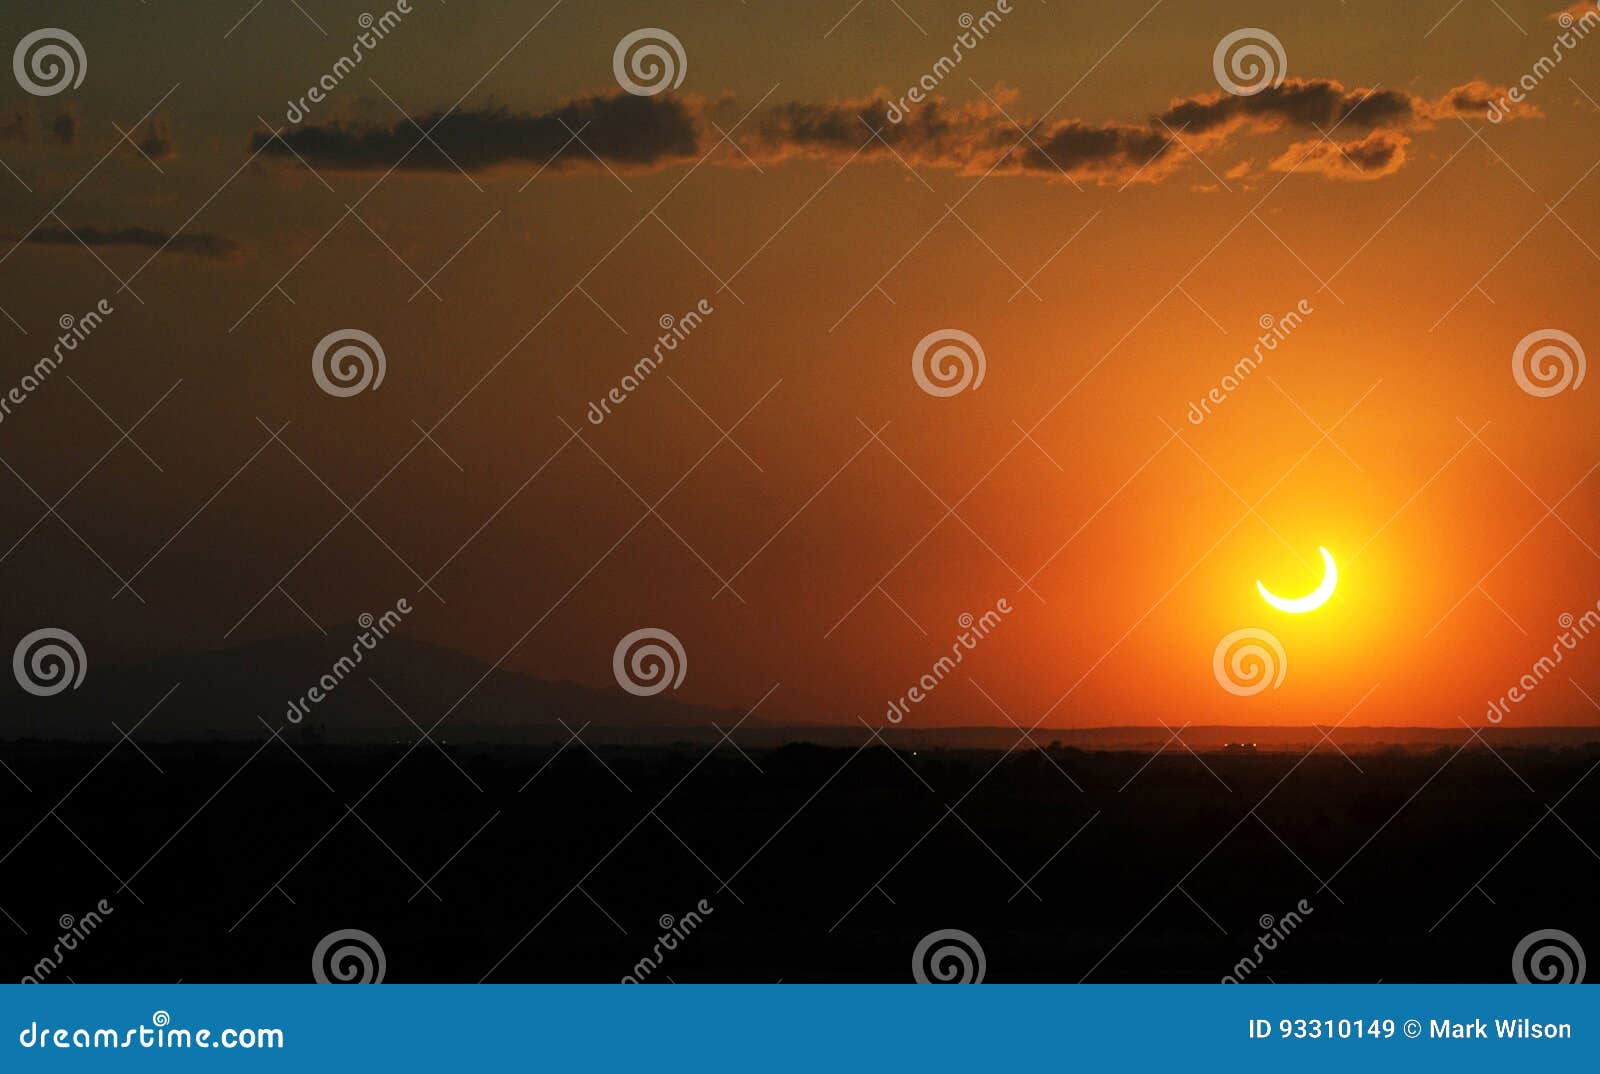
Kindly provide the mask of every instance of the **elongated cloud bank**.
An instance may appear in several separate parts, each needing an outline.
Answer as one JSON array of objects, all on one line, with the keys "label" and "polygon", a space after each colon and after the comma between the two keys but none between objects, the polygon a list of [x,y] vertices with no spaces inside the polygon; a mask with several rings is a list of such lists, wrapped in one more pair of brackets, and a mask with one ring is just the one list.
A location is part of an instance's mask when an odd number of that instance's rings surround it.
[{"label": "elongated cloud bank", "polygon": [[[91,247],[111,247],[118,246],[157,249],[213,260],[231,260],[239,254],[241,247],[235,240],[209,233],[182,234],[175,237],[171,233],[137,226],[115,229],[104,229],[92,227],[78,227],[70,231],[64,228],[38,228],[24,239],[29,244],[75,246],[80,242]],[[14,241],[20,236],[9,236]]]},{"label": "elongated cloud bank", "polygon": [[1316,136],[1296,142],[1269,162],[1270,171],[1303,171],[1337,179],[1376,179],[1403,167],[1412,132],[1427,130],[1446,120],[1484,121],[1488,103],[1505,90],[1477,80],[1453,88],[1437,98],[1414,97],[1393,90],[1347,89],[1335,80],[1289,80],[1249,97],[1218,93],[1176,99],[1161,113],[1142,124],[1118,122],[1091,123],[1076,119],[1036,122],[1016,115],[1011,97],[959,106],[936,100],[925,103],[896,124],[877,121],[889,104],[883,95],[854,100],[778,106],[761,121],[754,139],[757,159],[796,156],[830,160],[894,154],[913,166],[953,169],[965,173],[1033,174],[1103,182],[1161,181],[1175,174],[1195,154],[1218,150],[1278,131],[1297,131]]},{"label": "elongated cloud bank", "polygon": [[[731,166],[805,159],[838,163],[859,157],[968,174],[996,173],[1101,182],[1164,181],[1185,167],[1192,155],[1234,147],[1279,131],[1301,134],[1285,151],[1280,140],[1265,168],[1274,171],[1299,171],[1342,180],[1377,179],[1402,168],[1413,135],[1449,120],[1482,121],[1489,102],[1506,90],[1481,81],[1467,82],[1433,99],[1385,89],[1348,88],[1330,79],[1291,79],[1248,97],[1219,92],[1174,99],[1163,111],[1140,122],[1031,119],[1018,113],[1016,94],[1003,90],[993,99],[959,104],[936,98],[900,114],[883,90],[861,98],[778,104],[756,119],[717,160]],[[428,116],[381,127],[336,123],[295,128],[278,139],[257,133],[251,148],[289,165],[297,156],[315,168],[349,172],[484,170],[512,166],[558,170],[607,166],[622,170],[650,170],[690,161],[714,149],[721,137],[702,99],[665,94],[649,98],[616,92],[578,97],[544,113],[489,109]],[[1230,165],[1232,174],[1249,174],[1249,163]]]},{"label": "elongated cloud bank", "polygon": [[[259,132],[250,147],[292,163],[295,153],[313,167],[345,172],[386,171],[397,164],[400,171],[445,172],[458,166],[472,173],[506,165],[562,167],[580,161],[598,167],[596,157],[620,168],[652,168],[699,156],[706,129],[699,101],[677,96],[641,97],[620,92],[576,98],[544,113],[513,112],[506,109],[459,110],[442,119],[438,113],[379,127],[338,124],[303,126],[284,133],[281,141]],[[430,131],[431,141],[421,141],[423,131]]]}]

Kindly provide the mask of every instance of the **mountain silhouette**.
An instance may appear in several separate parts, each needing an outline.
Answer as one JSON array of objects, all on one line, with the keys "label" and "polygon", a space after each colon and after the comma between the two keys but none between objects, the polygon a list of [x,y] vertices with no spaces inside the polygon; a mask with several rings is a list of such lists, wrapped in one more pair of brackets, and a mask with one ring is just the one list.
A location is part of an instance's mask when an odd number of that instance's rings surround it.
[{"label": "mountain silhouette", "polygon": [[[119,737],[118,727],[144,740],[259,738],[274,728],[293,736],[359,742],[417,738],[417,725],[428,730],[449,711],[434,737],[501,742],[545,743],[569,737],[562,720],[574,731],[586,724],[643,728],[700,727],[715,737],[712,721],[728,726],[742,714],[678,703],[668,696],[644,697],[567,682],[550,682],[491,665],[460,652],[396,635],[383,638],[356,663],[335,669],[341,658],[352,658],[353,636],[284,636],[211,652],[170,655],[125,667],[92,668],[81,688],[41,699],[16,691],[0,717],[0,737],[78,740]],[[313,687],[323,691],[320,702],[308,696]],[[327,675],[335,685],[323,690]]]},{"label": "mountain silhouette", "polygon": [[[568,741],[575,730],[591,745],[647,745],[717,742],[737,725],[734,740],[742,746],[769,748],[800,741],[829,746],[858,746],[870,733],[849,715],[818,713],[811,721],[778,723],[765,715],[683,703],[669,692],[649,697],[567,681],[553,682],[491,665],[468,654],[398,635],[383,638],[357,662],[335,667],[342,658],[352,658],[355,635],[325,637],[302,635],[266,639],[223,650],[171,655],[124,666],[93,666],[81,687],[42,699],[13,688],[11,701],[0,714],[0,739],[112,740],[125,730],[138,741],[255,740],[276,729],[293,739],[350,743],[412,742],[426,729],[438,740],[509,745],[544,745]],[[1036,745],[1085,750],[1183,751],[1166,726],[1041,727],[1019,745],[1022,731],[1009,725],[920,727],[905,725],[879,727],[885,741],[900,748],[1031,749]],[[1240,752],[1331,750],[1317,724],[1290,726],[1188,726],[1181,739],[1192,750]],[[1459,745],[1466,732],[1459,728],[1342,726],[1329,738],[1344,750],[1425,749]],[[1579,746],[1600,741],[1600,727],[1488,727],[1479,731],[1496,746]],[[334,676],[319,702],[309,692],[325,685],[323,676]]]}]

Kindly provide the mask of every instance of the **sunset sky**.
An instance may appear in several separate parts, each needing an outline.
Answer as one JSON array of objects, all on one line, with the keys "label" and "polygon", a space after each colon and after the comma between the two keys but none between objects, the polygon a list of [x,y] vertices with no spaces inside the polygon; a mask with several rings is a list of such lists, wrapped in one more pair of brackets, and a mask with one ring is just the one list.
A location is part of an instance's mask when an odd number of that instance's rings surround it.
[{"label": "sunset sky", "polygon": [[[874,723],[956,642],[961,614],[1013,608],[902,725],[1334,724],[1474,725],[1600,597],[1600,386],[1530,395],[1512,374],[1518,341],[1543,329],[1600,345],[1600,34],[1579,41],[1496,123],[1487,107],[1550,55],[1562,30],[1555,0],[1085,5],[1018,0],[897,124],[884,115],[990,6],[917,0],[782,4],[415,0],[366,59],[292,124],[289,114],[385,7],[335,0],[120,3],[8,3],[0,27],[8,50],[41,26],[70,30],[87,56],[82,85],[37,97],[8,75],[0,101],[0,390],[18,384],[53,347],[59,318],[107,302],[116,311],[0,423],[5,648],[42,625],[72,629],[98,666],[323,629],[348,635],[358,615],[412,602],[402,632],[522,673],[613,689],[613,647],[641,626],[671,630],[688,656],[678,700],[740,710],[778,721]],[[1600,723],[1600,635],[1576,643],[1505,718],[1506,726]],[[341,328],[370,332],[387,356],[380,388],[337,398],[311,375],[317,343]],[[982,385],[945,397],[924,392],[911,370],[918,341],[942,328],[970,333],[985,354]],[[1287,656],[1279,687],[1238,697],[1213,676],[1217,641],[1251,626],[1272,632]],[[639,28],[666,29],[683,47],[682,85],[648,97],[619,88],[613,50]],[[1265,29],[1283,46],[1282,83],[1245,96],[1219,88],[1213,50],[1238,29]],[[713,310],[598,426],[586,415],[655,346],[660,317]],[[1303,305],[1312,312],[1197,425],[1189,411],[1254,348],[1261,323]],[[1322,545],[1340,565],[1333,601],[1301,617],[1267,608],[1255,582],[1292,596],[1317,585]]]}]

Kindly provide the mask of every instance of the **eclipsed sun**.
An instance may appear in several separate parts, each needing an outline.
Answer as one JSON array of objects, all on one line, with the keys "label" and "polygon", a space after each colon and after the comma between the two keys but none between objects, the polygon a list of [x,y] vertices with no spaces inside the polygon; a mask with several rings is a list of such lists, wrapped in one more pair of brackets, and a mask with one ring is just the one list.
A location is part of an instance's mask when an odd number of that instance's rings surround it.
[{"label": "eclipsed sun", "polygon": [[1259,579],[1257,585],[1261,596],[1270,606],[1285,613],[1300,614],[1313,611],[1323,606],[1333,595],[1338,579],[1337,568],[1333,558],[1326,548],[1318,546],[1324,565],[1324,575],[1319,584],[1309,593],[1303,596],[1292,598],[1281,597],[1270,591]]}]

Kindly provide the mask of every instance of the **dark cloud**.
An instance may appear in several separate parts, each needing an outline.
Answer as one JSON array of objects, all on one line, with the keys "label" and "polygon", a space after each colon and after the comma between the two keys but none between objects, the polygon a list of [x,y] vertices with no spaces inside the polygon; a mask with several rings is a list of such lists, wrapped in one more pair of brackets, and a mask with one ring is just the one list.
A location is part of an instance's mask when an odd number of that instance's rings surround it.
[{"label": "dark cloud", "polygon": [[744,149],[762,161],[775,162],[793,158],[832,158],[855,155],[890,158],[896,153],[915,166],[962,168],[972,166],[982,147],[990,142],[995,111],[983,103],[956,105],[936,98],[892,122],[896,113],[885,92],[868,97],[817,102],[793,102],[777,105],[758,121],[754,133],[741,140]]},{"label": "dark cloud", "polygon": [[[0,112],[0,142],[33,142],[39,132],[34,111],[29,105],[19,104],[4,112]],[[70,109],[62,109],[42,131],[61,146],[72,146],[76,141],[79,125],[76,115]]]},{"label": "dark cloud", "polygon": [[[315,168],[342,171],[386,171],[404,156],[400,170],[435,172],[453,170],[456,164],[470,173],[510,164],[562,167],[600,158],[612,166],[631,169],[653,168],[697,156],[702,150],[701,104],[689,98],[670,95],[643,97],[619,92],[575,98],[543,113],[517,113],[503,108],[455,111],[441,121],[439,114],[423,115],[388,126],[365,126],[340,123],[298,127],[281,135],[284,143],[258,132],[250,148],[292,163],[296,153]],[[427,142],[416,145],[426,129],[439,148]]]},{"label": "dark cloud", "polygon": [[1160,182],[1181,168],[1189,152],[1221,148],[1247,136],[1294,129],[1348,139],[1337,146],[1325,140],[1298,142],[1270,164],[1277,170],[1305,171],[1337,179],[1372,179],[1391,174],[1404,165],[1409,137],[1400,132],[1424,129],[1444,117],[1483,119],[1488,102],[1506,90],[1481,81],[1469,82],[1431,100],[1391,90],[1350,88],[1332,79],[1292,79],[1248,97],[1216,92],[1177,99],[1145,123],[1065,121],[1039,123],[1016,112],[1014,94],[958,106],[933,98],[904,112],[881,91],[871,97],[777,106],[741,144],[758,160],[800,156],[841,161],[853,156],[884,159],[892,153],[910,165],[952,169],[964,173],[1030,174],[1105,182]]},{"label": "dark cloud", "polygon": [[80,240],[91,247],[126,246],[155,249],[213,260],[231,260],[237,257],[241,249],[240,244],[232,239],[209,233],[182,234],[175,237],[170,233],[142,227],[134,226],[108,230],[93,227],[36,229],[25,241],[41,245],[77,245]]},{"label": "dark cloud", "polygon": [[[1090,124],[1075,120],[1042,125],[1018,146],[1021,135],[988,101],[956,105],[940,99],[929,100],[903,115],[882,92],[871,97],[816,103],[793,103],[777,106],[763,118],[743,146],[756,160],[775,161],[797,157],[843,159],[858,154],[870,158],[899,158],[914,167],[948,168],[970,174],[989,171],[1094,177],[1124,170],[1133,171],[1166,151],[1168,138],[1147,128],[1123,124]],[[1015,95],[1005,92],[997,99],[999,107],[1008,107]]]},{"label": "dark cloud", "polygon": [[1518,119],[1542,118],[1544,113],[1524,100],[1513,108],[1507,99],[1509,87],[1493,85],[1483,80],[1474,80],[1450,90],[1436,99],[1418,101],[1418,114],[1424,120],[1438,120],[1456,118],[1471,120],[1485,120],[1491,117],[1491,106],[1499,105],[1495,112],[1501,117],[1494,122]]},{"label": "dark cloud", "polygon": [[1328,130],[1339,124],[1359,130],[1404,124],[1416,116],[1416,100],[1394,90],[1346,90],[1339,81],[1290,79],[1277,86],[1270,86],[1251,96],[1237,96],[1221,92],[1176,100],[1155,122],[1183,132],[1185,139],[1219,131],[1230,132],[1247,125],[1259,130],[1272,130],[1285,126]]},{"label": "dark cloud", "polygon": [[[1345,138],[1341,145],[1300,141],[1269,166],[1341,179],[1368,179],[1390,174],[1404,164],[1409,139],[1399,132],[1426,129],[1443,117],[1483,118],[1488,102],[1506,91],[1481,81],[1468,82],[1433,100],[1386,89],[1349,88],[1333,79],[1289,79],[1248,97],[1216,92],[1174,99],[1162,112],[1137,122],[1067,119],[1039,122],[1021,112],[1015,91],[998,90],[993,98],[957,104],[937,97],[909,107],[883,90],[862,97],[786,103],[772,107],[736,138],[741,152],[718,158],[728,166],[811,158],[837,164],[855,157],[972,174],[1030,175],[1097,182],[1161,182],[1183,166],[1189,155],[1281,130]],[[383,172],[395,166],[408,171],[445,172],[457,164],[472,173],[507,164],[581,168],[608,167],[646,169],[695,158],[720,138],[705,116],[706,102],[670,94],[646,98],[615,92],[574,98],[547,112],[521,113],[500,109],[471,110],[378,126],[337,123],[298,127],[282,135],[288,145],[257,133],[251,147],[289,163],[296,154],[318,169]],[[433,135],[444,151],[418,139],[437,122]]]},{"label": "dark cloud", "polygon": [[[1074,177],[1107,178],[1132,175],[1154,163],[1158,168],[1174,144],[1165,132],[1124,124],[1091,124],[1070,120],[1038,129],[1017,148],[1019,170],[1047,173],[1058,170]],[[995,136],[1007,144],[1014,142],[1020,133],[1008,125]]]},{"label": "dark cloud", "polygon": [[78,130],[78,119],[72,112],[64,111],[57,115],[50,127],[50,132],[59,144],[63,146],[70,146],[75,143]]},{"label": "dark cloud", "polygon": [[1392,174],[1404,165],[1411,138],[1402,132],[1391,130],[1377,130],[1360,139],[1339,143],[1321,139],[1296,143],[1268,165],[1275,172],[1298,172],[1319,174],[1331,179],[1351,181],[1372,180]]},{"label": "dark cloud", "polygon": [[21,105],[13,107],[9,112],[0,113],[0,142],[11,141],[27,141],[32,135],[32,126],[30,113]]},{"label": "dark cloud", "polygon": [[[169,122],[163,118],[157,117],[148,121],[132,138],[137,150],[150,159],[158,161],[173,159],[177,154],[176,147]],[[135,153],[133,147],[128,147],[126,152]]]}]

